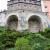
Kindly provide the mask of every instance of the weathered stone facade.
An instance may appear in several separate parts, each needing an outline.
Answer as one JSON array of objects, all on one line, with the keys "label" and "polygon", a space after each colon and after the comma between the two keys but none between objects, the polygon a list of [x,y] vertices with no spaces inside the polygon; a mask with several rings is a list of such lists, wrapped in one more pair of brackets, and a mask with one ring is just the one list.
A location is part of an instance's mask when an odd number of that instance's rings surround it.
[{"label": "weathered stone facade", "polygon": [[27,30],[31,32],[38,32],[43,30],[48,27],[49,23],[48,20],[49,22],[49,20],[46,14],[42,12],[41,7],[41,0],[34,1],[32,0],[33,1],[29,0],[11,0],[9,1],[8,2],[8,10],[0,13],[0,20],[1,18],[0,23],[1,26],[6,26],[10,28],[10,29],[14,29],[18,31]]}]

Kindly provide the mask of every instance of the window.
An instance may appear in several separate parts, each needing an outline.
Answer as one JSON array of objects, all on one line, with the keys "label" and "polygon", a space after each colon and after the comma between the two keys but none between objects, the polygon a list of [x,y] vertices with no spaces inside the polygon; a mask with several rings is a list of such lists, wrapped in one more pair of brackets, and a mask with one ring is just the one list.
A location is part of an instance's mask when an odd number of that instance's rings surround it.
[{"label": "window", "polygon": [[44,7],[47,8],[47,6]]}]

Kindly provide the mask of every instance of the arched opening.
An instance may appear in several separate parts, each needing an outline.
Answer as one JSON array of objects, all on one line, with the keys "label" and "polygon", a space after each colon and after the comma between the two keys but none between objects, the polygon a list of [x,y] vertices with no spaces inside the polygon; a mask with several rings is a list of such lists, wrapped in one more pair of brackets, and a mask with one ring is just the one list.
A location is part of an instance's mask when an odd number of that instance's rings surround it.
[{"label": "arched opening", "polygon": [[18,19],[16,15],[13,15],[9,16],[9,17],[7,21],[7,27],[12,30],[17,30],[18,24]]},{"label": "arched opening", "polygon": [[33,15],[35,16],[31,16],[28,21],[29,28],[27,29],[31,32],[39,32],[41,29],[41,24],[42,26],[41,22],[41,18],[40,20],[39,16]]}]

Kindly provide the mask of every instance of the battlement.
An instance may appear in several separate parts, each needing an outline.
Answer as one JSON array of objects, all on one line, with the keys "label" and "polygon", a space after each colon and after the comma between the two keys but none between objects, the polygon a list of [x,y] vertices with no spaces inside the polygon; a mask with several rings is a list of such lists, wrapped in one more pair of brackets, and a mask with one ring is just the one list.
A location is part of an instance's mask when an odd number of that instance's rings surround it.
[{"label": "battlement", "polygon": [[[41,11],[41,0],[11,0],[9,1],[8,2],[8,10],[29,10],[36,11]],[[37,9],[38,9],[39,10],[37,10]]]},{"label": "battlement", "polygon": [[9,1],[8,2],[8,6],[12,4],[19,3],[24,3],[31,4],[35,4],[40,5],[40,1],[42,0],[11,0]]}]

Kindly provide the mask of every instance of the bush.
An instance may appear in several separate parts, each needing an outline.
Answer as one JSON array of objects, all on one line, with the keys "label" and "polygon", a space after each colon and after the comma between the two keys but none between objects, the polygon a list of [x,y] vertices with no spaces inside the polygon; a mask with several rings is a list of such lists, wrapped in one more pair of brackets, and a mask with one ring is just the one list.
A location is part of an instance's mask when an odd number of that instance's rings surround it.
[{"label": "bush", "polygon": [[[22,36],[20,34],[22,33],[18,32],[14,31],[16,30],[12,30],[5,28],[7,29],[2,28],[1,30],[0,28],[1,33],[0,31],[0,41],[1,45],[0,43],[1,47],[0,48],[6,48],[14,47],[15,46],[15,42],[17,38],[18,37]],[[5,30],[2,30],[3,29]],[[2,47],[2,46],[3,46],[4,47]]]},{"label": "bush", "polygon": [[8,49],[9,50],[49,50],[50,48],[50,29],[47,28],[47,30],[46,28],[44,32],[33,33],[26,31],[20,32],[14,31],[16,30],[11,30],[7,28],[3,27],[0,27],[1,28],[0,31],[0,50]]},{"label": "bush", "polygon": [[15,45],[17,46],[28,45],[29,42],[28,39],[27,39],[23,37],[22,38],[18,38],[16,41]]},{"label": "bush", "polygon": [[24,32],[18,32],[14,30],[11,30],[7,28],[3,27],[1,27],[0,32],[0,41],[1,45],[0,43],[1,47],[0,48],[4,48],[2,49],[8,48],[15,47],[15,43],[17,38],[20,37],[24,37],[25,36]]},{"label": "bush", "polygon": [[40,32],[41,35],[47,38],[50,38],[50,28],[46,28],[44,32]]},{"label": "bush", "polygon": [[31,48],[31,46],[29,44],[29,40],[23,37],[19,38],[16,40],[16,41],[15,45],[17,49],[18,50],[30,50]]},{"label": "bush", "polygon": [[45,31],[46,33],[50,33],[50,28],[46,28]]},{"label": "bush", "polygon": [[15,47],[13,48],[9,48],[5,50],[17,50],[17,48]]},{"label": "bush", "polygon": [[38,33],[32,33],[30,34],[25,38],[29,39],[29,45],[33,46],[31,47],[32,49],[30,50],[43,50],[49,45],[50,47],[50,40],[47,38]]}]

